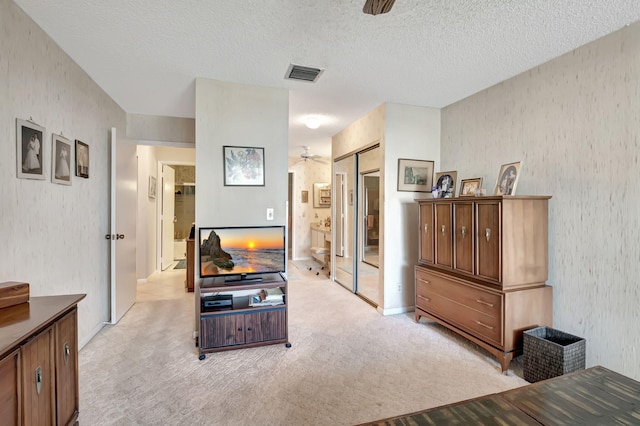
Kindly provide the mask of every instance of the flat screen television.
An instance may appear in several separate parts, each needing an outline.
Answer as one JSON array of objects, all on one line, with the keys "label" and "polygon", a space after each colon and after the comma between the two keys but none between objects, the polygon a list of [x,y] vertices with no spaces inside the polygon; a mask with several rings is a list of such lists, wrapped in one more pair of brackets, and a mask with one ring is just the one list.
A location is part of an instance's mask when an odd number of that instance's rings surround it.
[{"label": "flat screen television", "polygon": [[246,227],[199,227],[199,238],[200,250],[199,265],[201,278],[224,276],[226,282],[259,280],[261,274],[285,272],[286,262],[285,239],[285,226],[250,226]]}]

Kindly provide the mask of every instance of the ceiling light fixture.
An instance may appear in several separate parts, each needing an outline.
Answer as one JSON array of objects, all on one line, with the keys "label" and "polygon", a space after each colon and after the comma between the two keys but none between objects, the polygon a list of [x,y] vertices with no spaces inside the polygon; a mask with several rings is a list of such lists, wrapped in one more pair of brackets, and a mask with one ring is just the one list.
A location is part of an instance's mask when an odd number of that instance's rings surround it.
[{"label": "ceiling light fixture", "polygon": [[317,116],[308,116],[304,118],[304,124],[310,129],[316,129],[320,127],[320,118]]}]

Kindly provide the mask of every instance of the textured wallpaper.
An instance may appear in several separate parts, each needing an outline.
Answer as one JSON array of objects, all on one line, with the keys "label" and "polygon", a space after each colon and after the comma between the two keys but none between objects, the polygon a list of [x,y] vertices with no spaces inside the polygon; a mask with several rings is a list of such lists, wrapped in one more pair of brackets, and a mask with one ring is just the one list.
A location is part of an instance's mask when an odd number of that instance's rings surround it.
[{"label": "textured wallpaper", "polygon": [[[326,164],[309,160],[301,162],[299,157],[289,157],[289,173],[294,173],[293,206],[292,228],[294,241],[292,259],[307,259],[311,257],[309,250],[311,246],[311,240],[310,223],[318,223],[331,215],[331,208],[314,208],[313,199],[313,183],[327,183],[331,184],[331,165],[328,160]],[[308,191],[308,202],[303,204],[301,198],[302,191]]]},{"label": "textured wallpaper", "polygon": [[[71,293],[86,293],[87,297],[79,304],[79,340],[82,345],[109,319],[109,244],[104,236],[109,230],[109,138],[111,126],[117,127],[119,134],[125,134],[126,115],[46,34],[10,0],[0,0],[0,100],[0,141],[4,154],[0,158],[0,234],[5,242],[0,247],[0,282],[15,280],[29,282],[31,296],[38,296]],[[71,187],[51,183],[51,133],[61,134],[71,140],[78,139],[90,145],[89,179],[71,176]],[[16,171],[16,118],[30,118],[46,129],[42,144],[46,180],[18,179]]]},{"label": "textured wallpaper", "polygon": [[550,210],[549,284],[554,288],[554,327],[587,338],[587,366],[602,365],[640,380],[640,318],[638,305],[640,301],[640,197],[634,188],[640,172],[640,24],[634,24],[450,106],[442,110],[442,168],[458,171],[458,177],[482,176],[489,194],[493,192],[500,165],[519,160],[523,161],[517,194],[551,195]]}]

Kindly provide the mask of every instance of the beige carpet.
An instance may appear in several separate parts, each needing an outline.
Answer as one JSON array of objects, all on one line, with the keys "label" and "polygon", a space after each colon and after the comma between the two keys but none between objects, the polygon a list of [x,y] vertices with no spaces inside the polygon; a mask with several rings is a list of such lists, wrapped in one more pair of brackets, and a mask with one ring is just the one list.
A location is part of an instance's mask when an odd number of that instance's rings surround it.
[{"label": "beige carpet", "polygon": [[204,361],[199,361],[192,334],[194,327],[194,293],[184,293],[184,271],[168,271],[153,277],[146,283],[138,286],[137,302],[117,326],[107,326],[79,353],[80,397],[80,425],[351,425],[402,414],[525,385],[517,358],[506,375],[500,373],[498,363],[483,350],[432,323],[415,323],[412,313],[382,317],[372,307],[322,275],[316,277],[313,272],[294,270],[289,288],[289,338],[292,348],[279,345],[209,354]]}]

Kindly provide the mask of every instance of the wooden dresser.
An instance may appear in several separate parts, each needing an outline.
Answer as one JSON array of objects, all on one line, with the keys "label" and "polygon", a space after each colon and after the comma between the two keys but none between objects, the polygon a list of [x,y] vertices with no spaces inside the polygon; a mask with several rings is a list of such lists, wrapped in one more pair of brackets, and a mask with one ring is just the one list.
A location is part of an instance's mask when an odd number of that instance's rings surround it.
[{"label": "wooden dresser", "polygon": [[54,296],[32,297],[28,303],[23,303],[0,310],[0,422],[4,425],[64,425],[73,424],[77,421],[79,408],[78,371],[77,303],[84,298],[84,294]]},{"label": "wooden dresser", "polygon": [[548,196],[490,196],[418,200],[420,212],[419,264],[415,268],[415,319],[425,317],[441,324],[483,347],[496,357],[505,372],[514,355],[522,350],[522,332],[533,327],[552,324],[552,288],[545,284],[548,274]]}]

